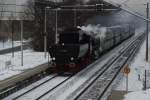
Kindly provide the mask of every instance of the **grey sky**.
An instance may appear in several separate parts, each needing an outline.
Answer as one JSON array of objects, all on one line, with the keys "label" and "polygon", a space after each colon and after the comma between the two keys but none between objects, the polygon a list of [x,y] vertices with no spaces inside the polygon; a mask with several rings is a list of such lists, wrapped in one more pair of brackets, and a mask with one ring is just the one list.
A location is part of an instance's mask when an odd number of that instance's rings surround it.
[{"label": "grey sky", "polygon": [[146,5],[143,4],[147,4],[145,3],[150,2],[150,0],[105,0],[108,1],[114,2],[120,4],[121,4],[126,7],[126,8],[139,13],[142,15],[145,15],[146,13]]},{"label": "grey sky", "polygon": [[[127,8],[142,14],[143,15],[147,14],[144,12],[146,12],[145,8],[146,10],[146,6],[144,5],[147,1],[150,2],[150,0],[105,0],[108,1],[122,4],[123,3],[125,4],[122,6],[126,6]],[[27,3],[27,0],[0,0],[0,3],[11,4],[15,4],[20,5],[25,4],[26,1]],[[20,12],[22,11],[22,7],[16,6],[18,7],[14,6],[12,6],[8,5],[10,6],[6,6],[4,7],[5,6],[1,7],[0,5],[0,10],[2,10],[3,7],[4,9],[3,10],[9,11]],[[5,18],[8,16],[10,16],[10,13],[6,13],[4,14]],[[18,14],[14,14],[17,16],[18,18]],[[88,0],[83,0],[86,1],[90,1]],[[56,0],[58,1],[60,0]]]}]

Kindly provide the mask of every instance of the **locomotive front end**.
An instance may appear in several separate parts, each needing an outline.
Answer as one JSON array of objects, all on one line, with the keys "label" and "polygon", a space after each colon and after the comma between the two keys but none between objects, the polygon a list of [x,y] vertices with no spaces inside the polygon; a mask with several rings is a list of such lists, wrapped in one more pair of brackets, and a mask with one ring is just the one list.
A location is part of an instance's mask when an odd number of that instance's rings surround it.
[{"label": "locomotive front end", "polygon": [[[86,36],[81,36],[80,32],[79,32],[80,30],[78,29],[74,29],[76,30],[70,30],[64,31],[64,32],[60,34],[59,39],[59,43],[50,47],[49,50],[50,55],[52,59],[52,66],[56,68],[57,73],[61,73],[68,72],[73,73],[79,71],[81,67],[79,66],[81,59],[83,59],[87,53],[89,49],[89,43],[87,43],[86,39],[89,39]],[[83,38],[84,37],[84,41]]]},{"label": "locomotive front end", "polygon": [[69,45],[57,44],[59,45],[55,45],[51,47],[49,52],[50,52],[53,64],[52,62],[52,64],[56,67],[57,65],[59,69],[57,70],[61,71],[59,70],[63,71],[67,71],[67,69],[69,69],[64,67],[68,67],[70,63],[72,66],[74,62],[75,63],[79,53],[79,46],[77,45]]}]

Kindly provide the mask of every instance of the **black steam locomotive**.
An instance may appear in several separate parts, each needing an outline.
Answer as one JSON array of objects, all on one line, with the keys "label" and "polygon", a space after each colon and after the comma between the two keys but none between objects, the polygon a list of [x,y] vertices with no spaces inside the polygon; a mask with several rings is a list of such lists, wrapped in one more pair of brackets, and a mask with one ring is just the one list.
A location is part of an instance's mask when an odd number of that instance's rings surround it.
[{"label": "black steam locomotive", "polygon": [[102,53],[106,52],[107,51],[133,35],[134,35],[135,31],[135,29],[133,26],[129,25],[123,25],[121,26],[117,25],[119,26],[107,27],[100,27],[95,30],[93,28],[93,31],[84,30],[81,28],[69,28],[64,30],[59,36],[59,40],[58,44],[56,44],[50,47],[49,50],[50,55],[52,59],[52,65],[55,70],[57,73],[61,73],[65,72],[74,73],[78,71],[83,68],[95,59],[98,59]]}]

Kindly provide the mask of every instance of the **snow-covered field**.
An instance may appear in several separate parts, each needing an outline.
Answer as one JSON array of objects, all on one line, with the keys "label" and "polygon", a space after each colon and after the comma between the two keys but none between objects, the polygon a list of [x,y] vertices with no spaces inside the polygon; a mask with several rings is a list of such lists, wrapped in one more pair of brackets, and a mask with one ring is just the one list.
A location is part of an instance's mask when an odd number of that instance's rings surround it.
[{"label": "snow-covered field", "polygon": [[2,80],[11,76],[14,75],[21,73],[22,71],[28,69],[33,68],[37,66],[45,63],[48,62],[48,57],[46,58],[44,57],[44,53],[42,52],[35,52],[31,50],[25,50],[23,56],[23,61],[24,65],[22,67],[21,64],[21,52],[15,52],[14,56],[15,54],[14,58],[13,58],[11,53],[3,55],[0,55],[0,80]]},{"label": "snow-covered field", "polygon": [[[5,42],[3,43],[4,42],[0,42],[0,50],[7,49],[7,48],[11,48],[12,46],[12,41],[9,40]],[[18,41],[14,41],[14,47],[17,46],[21,45],[22,44]]]},{"label": "snow-covered field", "polygon": [[[128,76],[128,90],[132,92],[130,94],[129,92],[126,96],[125,94],[125,99],[123,100],[150,100],[150,95],[149,97],[150,91],[150,89],[146,90],[148,91],[143,90],[144,86],[144,80],[145,82],[144,77],[145,79],[144,74],[146,69],[148,73],[148,70],[150,73],[150,59],[149,60],[147,63],[145,58],[146,46],[146,41],[145,41],[142,46],[139,52],[132,63],[131,62],[131,66],[130,64],[131,71]],[[126,77],[124,74],[124,77],[117,88],[115,89],[118,90],[126,90]],[[147,83],[147,87],[150,87],[150,83]],[[150,79],[150,76],[146,77],[149,79]],[[150,53],[150,45],[149,47],[149,51]],[[149,53],[149,59],[150,57],[150,55]],[[150,39],[150,36],[149,37]],[[150,44],[150,41],[149,42]]]}]

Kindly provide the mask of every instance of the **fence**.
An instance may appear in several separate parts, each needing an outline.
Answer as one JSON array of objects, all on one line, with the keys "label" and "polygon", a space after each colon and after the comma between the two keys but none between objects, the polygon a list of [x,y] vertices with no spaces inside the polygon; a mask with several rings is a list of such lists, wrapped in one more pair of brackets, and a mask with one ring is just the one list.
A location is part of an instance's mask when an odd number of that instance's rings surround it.
[{"label": "fence", "polygon": [[11,68],[12,66],[11,60],[8,60],[4,61],[0,60],[0,72],[4,72],[3,71]]}]

